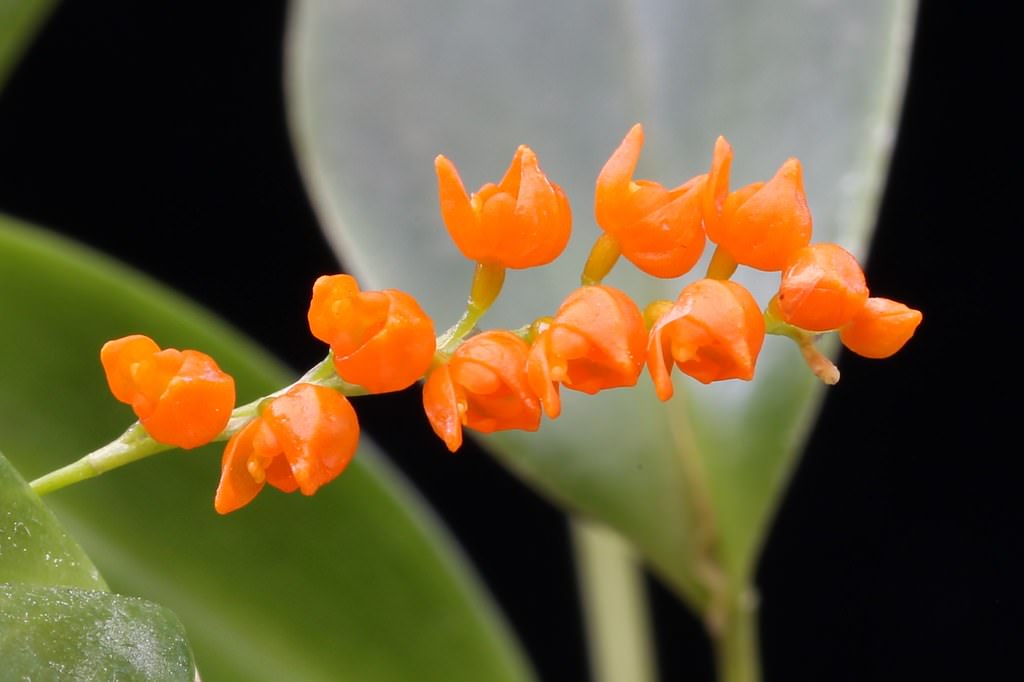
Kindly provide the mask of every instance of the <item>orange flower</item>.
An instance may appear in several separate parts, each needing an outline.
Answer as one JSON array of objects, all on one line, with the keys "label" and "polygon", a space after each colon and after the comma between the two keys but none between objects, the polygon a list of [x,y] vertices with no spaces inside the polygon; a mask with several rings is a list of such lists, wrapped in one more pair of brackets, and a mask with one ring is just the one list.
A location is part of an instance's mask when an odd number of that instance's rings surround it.
[{"label": "orange flower", "polygon": [[884,298],[868,298],[866,303],[850,323],[840,331],[841,341],[848,349],[864,357],[878,359],[889,357],[901,349],[913,335],[923,318],[922,313],[901,303]]},{"label": "orange flower", "polygon": [[568,242],[571,230],[571,212],[567,198],[557,184],[550,182],[540,168],[535,154],[528,146],[520,145],[505,175],[499,184],[487,183],[469,197],[453,163],[441,154],[434,160],[438,179],[441,215],[454,242],[466,258],[483,263],[492,263],[511,268],[525,268],[547,264],[559,256]]},{"label": "orange flower", "polygon": [[553,419],[560,414],[559,383],[569,388],[591,394],[605,389],[635,385],[643,364],[646,333],[641,313],[635,303],[623,291],[604,285],[579,287],[566,298],[548,327],[537,336],[531,349],[527,368],[529,384],[540,400],[548,416]]},{"label": "orange flower", "polygon": [[358,444],[359,426],[355,412],[347,399],[334,390],[311,384],[298,384],[283,394],[264,403],[259,414],[229,440],[222,457],[222,475],[215,497],[215,510],[222,515],[247,505],[267,483],[286,493],[299,489],[304,495],[312,495],[321,486],[336,478],[346,467],[354,455]]},{"label": "orange flower", "polygon": [[438,367],[431,373],[424,386],[423,397],[424,408],[433,429],[453,453],[462,445],[462,425],[484,433],[513,429],[535,431],[539,426],[541,413],[538,399],[530,392],[525,369],[530,349],[525,341],[508,331],[487,331],[469,339],[459,346],[447,363]]},{"label": "orange flower", "polygon": [[792,157],[784,162],[773,178],[766,183],[758,182],[727,194],[732,151],[727,141],[721,136],[716,142],[711,169],[704,196],[704,219],[708,237],[726,251],[738,263],[766,271],[782,270],[793,252],[809,243],[812,231],[812,220],[803,187],[800,161]]},{"label": "orange flower", "polygon": [[642,125],[635,124],[601,170],[596,185],[595,218],[599,226],[617,241],[622,254],[644,272],[656,277],[673,278],[688,272],[700,258],[706,242],[701,216],[701,204],[705,176],[698,176],[671,190],[653,181],[632,179],[644,141]]},{"label": "orange flower", "polygon": [[194,448],[210,442],[226,427],[235,401],[235,387],[233,378],[222,371],[210,356],[194,350],[161,349],[151,338],[141,335],[131,335],[105,343],[100,352],[100,357],[110,389],[117,400],[131,405],[142,425],[154,440],[186,449]]},{"label": "orange flower", "polygon": [[433,323],[411,296],[399,290],[360,291],[355,279],[347,274],[319,277],[314,284],[308,319],[312,335],[331,346],[337,373],[345,381],[362,386],[373,394],[404,389],[422,377],[429,367],[435,350],[435,335]]},{"label": "orange flower", "polygon": [[673,388],[670,375],[673,362],[685,373],[703,383],[735,378],[749,380],[753,378],[757,357],[765,337],[765,323],[757,302],[745,288],[731,280],[702,279],[684,288],[673,306],[651,329],[647,351],[647,363],[658,397],[663,401],[673,397]]},{"label": "orange flower", "polygon": [[777,300],[782,319],[789,324],[810,331],[826,331],[840,328],[849,323],[865,304],[869,295],[863,271],[852,254],[836,244],[820,243],[801,248],[792,255],[783,273]]}]

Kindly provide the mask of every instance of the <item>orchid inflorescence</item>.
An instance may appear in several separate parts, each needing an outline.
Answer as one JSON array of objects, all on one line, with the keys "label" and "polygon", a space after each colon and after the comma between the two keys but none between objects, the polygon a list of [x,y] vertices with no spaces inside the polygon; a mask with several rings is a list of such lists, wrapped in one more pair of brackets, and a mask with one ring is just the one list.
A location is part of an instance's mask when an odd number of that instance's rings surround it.
[{"label": "orchid inflorescence", "polygon": [[[463,427],[486,433],[511,429],[538,430],[544,413],[553,420],[561,414],[560,387],[588,393],[635,385],[646,363],[659,399],[671,399],[673,367],[702,383],[752,378],[766,333],[793,339],[813,373],[828,384],[838,381],[838,370],[813,344],[821,333],[837,331],[845,348],[868,358],[886,358],[901,349],[921,322],[922,313],[890,299],[871,297],[861,267],[850,253],[836,244],[812,243],[812,218],[804,195],[801,162],[790,157],[770,180],[728,190],[733,151],[723,136],[715,142],[710,169],[670,190],[655,181],[633,179],[643,144],[643,128],[636,124],[598,173],[594,214],[601,231],[584,266],[581,283],[552,314],[517,329],[479,331],[477,324],[499,295],[507,268],[537,268],[558,259],[570,239],[571,208],[561,188],[546,177],[530,147],[519,146],[503,178],[468,194],[454,164],[442,155],[435,160],[441,217],[457,247],[476,267],[465,314],[438,338],[433,323],[412,296],[399,290],[362,291],[354,278],[345,274],[322,276],[315,282],[308,317],[311,334],[331,347],[327,358],[291,386],[234,410],[234,383],[209,356],[194,350],[161,350],[153,340],[139,334],[107,342],[100,355],[113,396],[131,405],[141,422],[116,441],[88,456],[90,471],[62,477],[62,469],[32,483],[41,493],[169,447],[192,448],[227,437],[214,508],[223,515],[248,504],[267,483],[283,491],[310,495],[342,472],[356,451],[360,427],[348,396],[403,390],[423,379],[423,407],[433,430],[453,453],[463,444]],[[652,301],[642,309],[624,291],[601,283],[622,256],[650,277],[678,278],[695,267],[709,240],[716,245],[705,277],[685,286],[674,301]],[[778,292],[762,307],[748,290],[730,278],[740,265],[781,274]]]}]

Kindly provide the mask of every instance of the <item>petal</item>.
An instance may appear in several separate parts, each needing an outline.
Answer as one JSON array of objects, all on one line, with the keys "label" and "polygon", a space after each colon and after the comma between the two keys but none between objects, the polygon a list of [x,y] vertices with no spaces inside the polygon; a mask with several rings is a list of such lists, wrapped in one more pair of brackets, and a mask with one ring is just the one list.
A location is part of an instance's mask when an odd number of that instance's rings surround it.
[{"label": "petal", "polygon": [[[148,432],[155,440],[187,449],[195,448],[211,441],[226,427],[235,403],[235,386],[233,378],[221,370],[212,357],[197,351],[187,350],[180,352],[180,367],[167,384],[150,414],[140,420]],[[153,358],[160,357],[164,351]]]},{"label": "petal", "polygon": [[595,220],[605,231],[613,231],[628,221],[633,214],[629,205],[632,186],[632,180],[644,142],[644,135],[642,125],[638,123],[633,126],[602,168],[597,179],[595,193]]},{"label": "petal", "polygon": [[310,384],[299,384],[267,404],[262,413],[262,417],[278,440],[301,492],[310,496],[321,486],[338,476],[346,467],[356,452],[360,431],[356,415],[348,400],[332,389]]},{"label": "petal", "polygon": [[141,335],[131,335],[106,342],[101,349],[100,358],[110,390],[116,399],[122,402],[132,404],[137,388],[131,367],[157,353],[161,348],[149,337]]},{"label": "petal", "polygon": [[462,445],[462,422],[459,401],[451,376],[448,364],[444,364],[432,371],[424,385],[422,398],[424,410],[434,432],[440,437],[451,452],[457,451]]},{"label": "petal", "polygon": [[248,470],[248,460],[253,451],[252,438],[261,426],[258,418],[251,421],[231,438],[226,445],[222,458],[222,474],[215,496],[214,507],[219,514],[227,514],[248,504],[262,489],[264,482],[255,480]]},{"label": "petal", "polygon": [[890,357],[901,349],[913,335],[923,318],[922,313],[901,303],[883,298],[869,298],[866,304],[849,325],[840,331],[841,341],[848,349],[864,357],[878,359]]},{"label": "petal", "polygon": [[382,328],[359,348],[348,354],[342,354],[335,349],[334,365],[339,375],[346,381],[362,386],[372,393],[395,391],[406,388],[422,378],[431,365],[436,347],[435,329],[432,322],[413,297],[399,290],[390,289],[378,293],[386,297],[389,303],[387,318]]},{"label": "petal", "polygon": [[460,177],[453,163],[444,156],[440,155],[435,158],[435,168],[438,180],[440,212],[443,221],[454,243],[467,258],[474,259],[469,253],[474,252],[476,235],[479,228],[479,221]]},{"label": "petal", "polygon": [[551,365],[549,357],[550,329],[538,335],[531,347],[527,367],[528,382],[532,390],[538,397],[548,417],[554,419],[560,415],[561,407],[558,383],[553,379]]},{"label": "petal", "polygon": [[783,320],[792,325],[810,331],[826,331],[842,327],[849,323],[865,304],[869,294],[863,271],[852,254],[836,244],[820,243],[811,245],[795,251],[782,275],[777,301]]}]

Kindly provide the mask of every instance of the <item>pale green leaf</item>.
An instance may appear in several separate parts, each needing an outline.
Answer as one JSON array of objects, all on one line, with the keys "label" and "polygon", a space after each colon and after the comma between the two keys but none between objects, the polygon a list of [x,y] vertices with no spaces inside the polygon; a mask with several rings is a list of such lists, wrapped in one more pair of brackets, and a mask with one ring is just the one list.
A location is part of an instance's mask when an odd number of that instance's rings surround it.
[{"label": "pale green leaf", "polygon": [[[644,122],[648,140],[637,174],[673,186],[707,169],[715,136],[725,134],[734,145],[733,187],[770,176],[789,155],[801,158],[818,241],[835,241],[862,255],[872,223],[891,144],[905,69],[913,6],[911,0],[846,2],[783,0],[777,2],[641,0],[385,3],[300,0],[293,5],[287,52],[289,111],[302,168],[326,232],[349,267],[370,287],[401,287],[419,297],[441,327],[459,316],[473,269],[449,241],[439,218],[432,161],[441,152],[454,161],[470,189],[500,178],[518,144],[530,144],[550,178],[564,187],[573,205],[575,238],[555,266],[512,274],[484,327],[517,327],[553,310],[576,284],[588,249],[598,233],[592,218],[593,183],[603,163],[633,122]],[[511,433],[485,442],[504,463],[562,503],[603,520],[624,533],[675,587],[699,606],[717,570],[738,583],[748,581],[768,524],[822,394],[790,343],[770,338],[754,382],[704,386],[678,379],[679,395],[666,407],[658,403],[646,377],[637,388],[568,400],[561,418],[535,434]],[[623,262],[606,283],[624,288],[641,302],[675,296],[685,281],[652,282]],[[744,273],[738,277],[765,304],[778,277]]]}]

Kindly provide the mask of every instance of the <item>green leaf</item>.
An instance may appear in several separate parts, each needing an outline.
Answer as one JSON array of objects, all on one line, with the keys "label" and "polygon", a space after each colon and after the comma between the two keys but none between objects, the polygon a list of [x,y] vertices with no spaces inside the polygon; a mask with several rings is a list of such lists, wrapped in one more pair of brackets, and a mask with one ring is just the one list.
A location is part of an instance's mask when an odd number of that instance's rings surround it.
[{"label": "green leaf", "polygon": [[[453,544],[427,508],[365,439],[354,464],[337,480],[310,498],[267,490],[249,506],[224,518],[216,515],[211,504],[219,474],[220,450],[216,445],[186,452],[172,451],[47,496],[46,501],[88,553],[115,591],[143,597],[173,609],[188,631],[199,671],[207,679],[284,680],[524,680],[532,677],[505,626]],[[137,274],[49,234],[0,218],[0,378],[0,445],[23,474],[32,478],[65,464],[119,435],[135,416],[109,395],[97,355],[104,340],[133,332],[149,334],[163,346],[203,349],[236,377],[240,403],[276,389],[290,379],[280,365],[217,320]]]},{"label": "green leaf", "polygon": [[[418,5],[301,0],[293,5],[287,55],[290,118],[300,162],[326,232],[346,262],[368,287],[402,287],[417,296],[442,328],[461,313],[473,268],[449,241],[439,218],[432,158],[442,152],[456,163],[470,190],[500,178],[519,143],[532,146],[550,178],[563,186],[573,204],[575,235],[565,255],[551,267],[510,274],[502,297],[484,322],[487,327],[517,327],[553,310],[574,285],[598,230],[592,221],[593,183],[601,166],[634,121],[645,123],[647,144],[637,174],[673,186],[708,169],[714,137],[724,133],[736,148],[732,187],[769,177],[789,155],[802,158],[818,241],[834,241],[862,254],[873,220],[890,148],[906,64],[913,5],[909,0],[822,3],[794,0],[758,4],[739,0],[699,3],[669,0],[488,3],[459,0]],[[677,398],[663,407],[644,376],[637,388],[569,398],[558,421],[544,424],[538,434],[510,433],[484,441],[505,464],[560,502],[603,520],[626,535],[674,587],[699,607],[723,578],[738,586],[748,582],[772,515],[823,394],[787,340],[768,340],[755,382],[704,386],[679,378]],[[629,291],[642,305],[656,298],[675,298],[683,284],[699,277],[703,264],[683,281],[653,281],[623,262],[606,282]],[[766,304],[778,277],[744,271],[738,278]]]},{"label": "green leaf", "polygon": [[29,44],[56,4],[55,0],[0,0],[0,91],[4,86],[8,77]]},{"label": "green leaf", "polygon": [[140,599],[80,588],[6,584],[0,584],[0,659],[3,663],[5,676],[41,682],[63,680],[116,680],[145,682],[153,680],[191,682],[195,679],[195,669],[181,622],[167,609]]},{"label": "green leaf", "polygon": [[46,507],[13,468],[4,456],[0,453],[0,554],[0,583],[17,582],[45,585],[73,586],[103,591],[107,587],[98,571],[81,548],[60,524],[50,509]]}]

